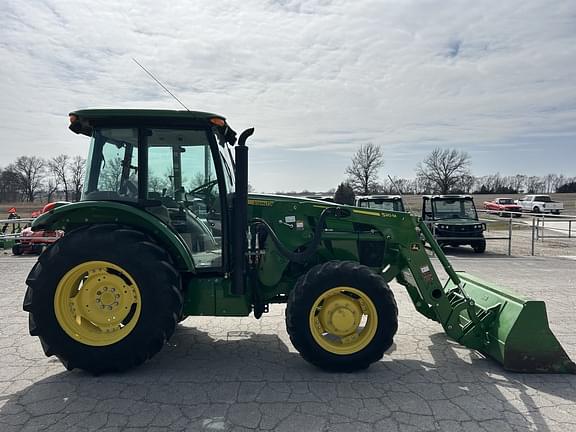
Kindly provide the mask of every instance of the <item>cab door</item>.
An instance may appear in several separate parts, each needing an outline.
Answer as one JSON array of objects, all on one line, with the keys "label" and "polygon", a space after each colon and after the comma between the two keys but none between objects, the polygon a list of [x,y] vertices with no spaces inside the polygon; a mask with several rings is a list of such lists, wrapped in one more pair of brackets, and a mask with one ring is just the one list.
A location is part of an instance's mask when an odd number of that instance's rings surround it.
[{"label": "cab door", "polygon": [[160,202],[164,218],[181,237],[190,251],[197,271],[222,271],[222,196],[217,167],[213,157],[211,137],[206,129],[148,129],[146,143],[148,155],[147,198]]}]

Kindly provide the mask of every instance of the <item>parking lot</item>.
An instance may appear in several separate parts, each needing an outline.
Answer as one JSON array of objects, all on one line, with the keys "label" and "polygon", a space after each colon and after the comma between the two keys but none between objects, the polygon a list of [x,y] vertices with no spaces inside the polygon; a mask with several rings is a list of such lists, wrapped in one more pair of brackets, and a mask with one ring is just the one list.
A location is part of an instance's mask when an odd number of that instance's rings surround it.
[{"label": "parking lot", "polygon": [[[38,339],[28,335],[27,315],[21,308],[26,276],[36,258],[0,256],[0,323],[0,431],[162,431],[244,431],[266,430],[289,431],[521,431],[568,431],[576,429],[576,375],[534,375],[507,373],[496,363],[447,339],[441,326],[417,314],[401,285],[393,284],[400,311],[400,327],[393,347],[383,360],[366,371],[352,374],[329,374],[316,369],[301,359],[290,344],[284,325],[284,306],[275,306],[261,319],[191,317],[182,323],[169,343],[155,358],[136,369],[120,375],[91,376],[80,371],[67,372],[57,359],[44,357]],[[456,270],[465,270],[525,295],[546,300],[551,327],[572,359],[576,359],[576,260],[569,258],[478,256],[465,252],[450,258]]]}]

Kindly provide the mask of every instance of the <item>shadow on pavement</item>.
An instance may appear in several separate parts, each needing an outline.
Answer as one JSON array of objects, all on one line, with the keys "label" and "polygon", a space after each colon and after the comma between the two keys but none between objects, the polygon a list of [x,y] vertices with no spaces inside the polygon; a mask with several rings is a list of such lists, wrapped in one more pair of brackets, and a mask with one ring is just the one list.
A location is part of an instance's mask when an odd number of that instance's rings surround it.
[{"label": "shadow on pavement", "polygon": [[496,363],[478,356],[469,363],[456,354],[464,348],[447,340],[443,333],[432,334],[429,350],[434,361],[400,358],[394,353],[365,371],[351,374],[336,374],[323,372],[306,363],[298,354],[290,351],[277,335],[238,331],[229,333],[216,340],[192,327],[180,326],[168,345],[154,359],[129,372],[95,377],[80,371],[63,372],[35,382],[9,398],[0,410],[0,428],[3,432],[30,431],[120,430],[130,426],[143,430],[210,430],[215,431],[251,429],[300,430],[478,430],[479,425],[488,430],[549,430],[541,409],[568,410],[572,407],[557,404],[576,400],[576,377],[506,373]]},{"label": "shadow on pavement", "polygon": [[443,248],[443,252],[448,256],[476,258],[504,258],[502,257],[511,258],[515,256],[508,256],[507,253],[491,251],[488,249],[483,253],[477,253],[470,247],[465,246],[455,247],[447,246]]}]

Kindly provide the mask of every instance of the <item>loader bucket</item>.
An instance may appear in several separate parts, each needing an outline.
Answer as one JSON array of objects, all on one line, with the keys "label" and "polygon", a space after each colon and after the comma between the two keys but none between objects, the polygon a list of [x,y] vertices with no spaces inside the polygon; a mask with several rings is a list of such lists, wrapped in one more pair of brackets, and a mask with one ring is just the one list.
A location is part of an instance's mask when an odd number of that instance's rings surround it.
[{"label": "loader bucket", "polygon": [[[463,329],[470,329],[460,337],[459,342],[477,350],[501,363],[506,370],[527,373],[576,373],[576,364],[572,362],[550,329],[547,317],[545,302],[541,301],[524,299],[505,289],[458,271],[464,292],[474,302],[477,313],[476,324],[473,324],[467,311],[461,310],[459,320]],[[447,292],[457,287],[450,280],[445,288]],[[477,319],[489,315],[488,319]]]}]

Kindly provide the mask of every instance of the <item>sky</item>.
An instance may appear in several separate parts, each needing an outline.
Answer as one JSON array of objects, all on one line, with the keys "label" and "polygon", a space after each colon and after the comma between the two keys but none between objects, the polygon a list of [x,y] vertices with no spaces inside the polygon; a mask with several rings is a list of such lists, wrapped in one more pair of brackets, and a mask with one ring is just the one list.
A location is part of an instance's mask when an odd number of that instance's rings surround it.
[{"label": "sky", "polygon": [[160,1],[136,0],[58,0],[28,1],[0,0],[0,168],[22,155],[54,156],[61,153],[87,155],[88,140],[69,131],[67,113],[78,108],[115,107],[180,109],[179,105],[131,60],[135,57],[192,110],[221,113],[237,132],[255,126],[256,133],[250,140],[250,183],[260,192],[303,190],[326,191],[343,181],[352,156],[361,144],[373,143],[382,147],[385,163],[379,175],[414,178],[416,164],[435,148],[456,148],[470,153],[473,173],[479,176],[491,173],[541,175],[552,173],[576,176],[576,1],[521,0],[491,1],[326,0]]}]

